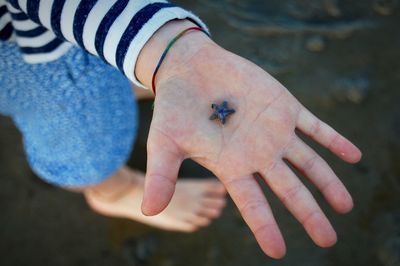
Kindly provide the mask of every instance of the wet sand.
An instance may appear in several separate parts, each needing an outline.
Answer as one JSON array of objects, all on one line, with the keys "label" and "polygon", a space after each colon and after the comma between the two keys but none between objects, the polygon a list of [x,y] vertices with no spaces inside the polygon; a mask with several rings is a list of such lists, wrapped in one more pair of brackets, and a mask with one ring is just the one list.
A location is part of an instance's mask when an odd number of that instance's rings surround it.
[{"label": "wet sand", "polygon": [[[0,265],[209,265],[305,265],[361,265],[400,265],[400,25],[400,1],[292,1],[230,0],[176,1],[191,9],[206,21],[212,31],[214,39],[223,46],[257,63],[277,78],[311,110],[357,144],[364,152],[363,161],[356,166],[346,165],[320,147],[315,147],[332,166],[352,193],[355,203],[355,210],[347,215],[338,215],[331,210],[317,191],[304,179],[337,230],[339,241],[335,247],[327,249],[317,248],[306,235],[303,229],[283,207],[269,189],[264,188],[287,242],[288,254],[282,261],[275,261],[264,256],[231,201],[222,217],[210,227],[190,235],[162,232],[131,221],[104,218],[91,211],[80,194],[70,193],[43,183],[30,170],[24,155],[20,135],[9,118],[0,117]],[[145,152],[146,134],[151,116],[151,103],[141,103],[142,124],[138,141],[130,165],[145,169]],[[180,176],[209,176],[208,172],[191,162],[185,162]]]}]

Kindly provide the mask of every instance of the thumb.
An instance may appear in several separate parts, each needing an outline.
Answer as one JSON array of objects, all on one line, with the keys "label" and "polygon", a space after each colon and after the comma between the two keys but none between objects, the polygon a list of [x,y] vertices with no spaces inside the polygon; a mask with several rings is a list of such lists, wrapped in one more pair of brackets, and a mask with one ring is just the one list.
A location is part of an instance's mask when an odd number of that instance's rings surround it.
[{"label": "thumb", "polygon": [[155,131],[150,132],[147,144],[147,167],[143,199],[141,208],[143,214],[149,216],[156,215],[166,208],[170,201],[175,190],[175,186],[180,166],[183,160],[183,157],[175,143],[161,132]]}]

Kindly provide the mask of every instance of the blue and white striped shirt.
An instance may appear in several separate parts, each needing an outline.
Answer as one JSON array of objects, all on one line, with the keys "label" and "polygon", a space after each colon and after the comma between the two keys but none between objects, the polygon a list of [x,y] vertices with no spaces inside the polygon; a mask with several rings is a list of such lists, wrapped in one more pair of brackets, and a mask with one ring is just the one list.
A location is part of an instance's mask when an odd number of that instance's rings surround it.
[{"label": "blue and white striped shirt", "polygon": [[163,0],[156,1],[152,0],[0,0],[0,40],[16,41],[20,48],[24,59],[28,63],[42,63],[55,60],[65,54],[72,45],[77,45],[94,55],[98,56],[108,63],[119,69],[123,73],[137,86],[144,87],[136,78],[134,74],[135,65],[140,51],[153,34],[163,25],[167,22],[174,19],[190,19],[202,27],[206,28],[202,21],[192,13]]}]

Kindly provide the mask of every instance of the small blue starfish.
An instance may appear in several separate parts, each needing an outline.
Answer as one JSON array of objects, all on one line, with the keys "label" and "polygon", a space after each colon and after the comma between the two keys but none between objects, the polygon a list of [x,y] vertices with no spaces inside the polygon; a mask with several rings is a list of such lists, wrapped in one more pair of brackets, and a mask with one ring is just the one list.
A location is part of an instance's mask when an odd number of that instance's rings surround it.
[{"label": "small blue starfish", "polygon": [[210,116],[210,120],[212,120],[219,119],[223,125],[224,124],[225,124],[227,116],[232,114],[236,112],[235,111],[234,109],[230,109],[229,110],[227,101],[224,101],[221,105],[213,104],[212,103],[211,107],[214,111],[214,113]]}]

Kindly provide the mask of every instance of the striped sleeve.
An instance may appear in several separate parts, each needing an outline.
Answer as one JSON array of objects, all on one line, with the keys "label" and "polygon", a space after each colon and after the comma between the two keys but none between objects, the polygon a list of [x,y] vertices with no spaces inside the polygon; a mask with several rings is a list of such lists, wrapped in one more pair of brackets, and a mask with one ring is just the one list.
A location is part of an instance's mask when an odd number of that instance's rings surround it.
[{"label": "striped sleeve", "polygon": [[8,10],[6,4],[4,0],[0,0],[0,40],[8,40],[11,38],[13,31],[12,25],[11,22],[11,16],[8,12]]},{"label": "striped sleeve", "polygon": [[153,34],[163,25],[172,19],[190,19],[205,29],[208,29],[199,18],[190,12],[163,0],[156,1],[152,0],[8,0],[8,8],[10,12],[18,43],[25,56],[25,60],[32,63],[38,62],[45,52],[47,57],[51,56],[49,52],[53,52],[53,57],[63,54],[70,46],[74,44],[97,56],[117,68],[131,80],[137,86],[144,87],[137,79],[134,74],[135,65],[140,52],[143,47]]}]

